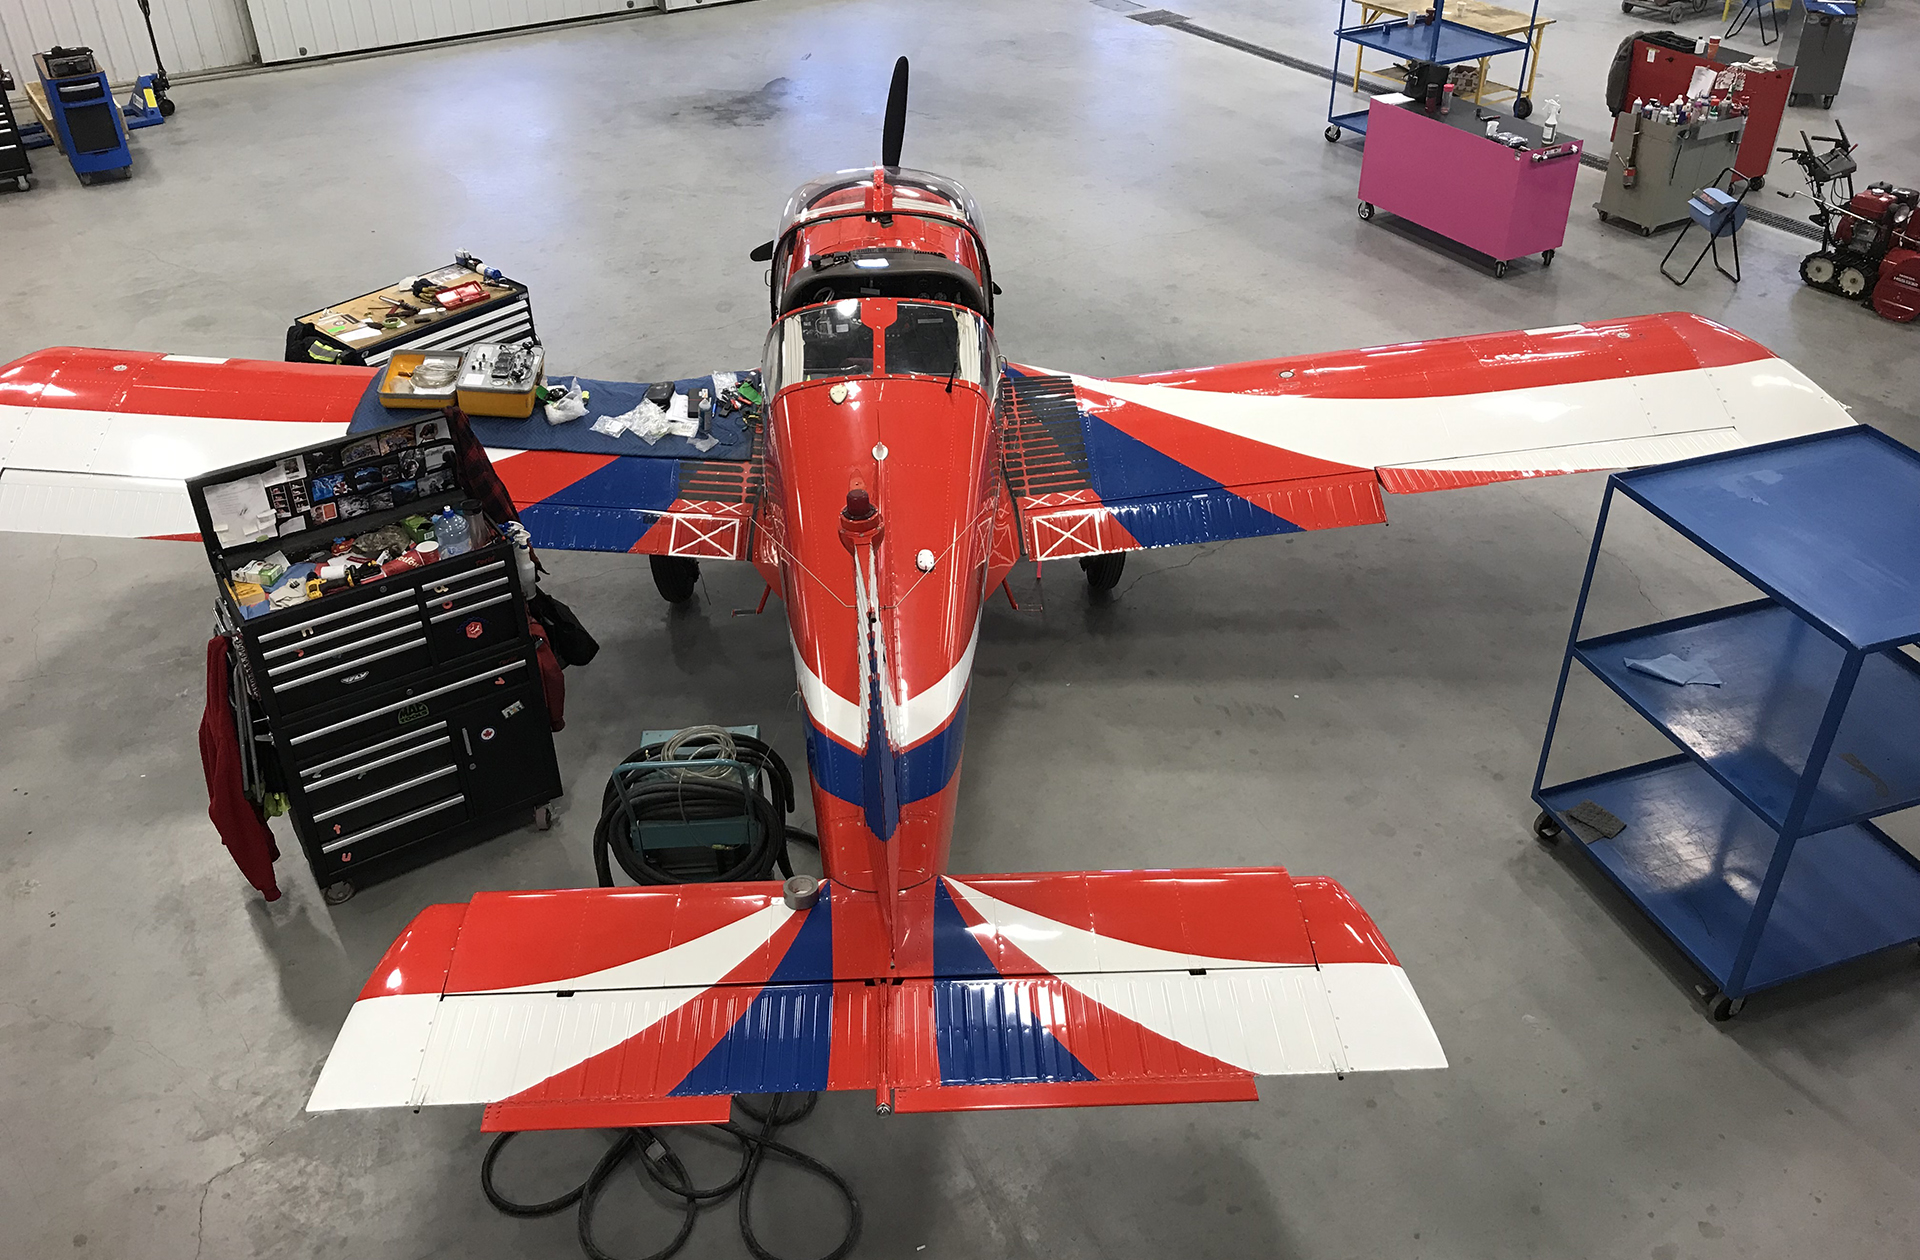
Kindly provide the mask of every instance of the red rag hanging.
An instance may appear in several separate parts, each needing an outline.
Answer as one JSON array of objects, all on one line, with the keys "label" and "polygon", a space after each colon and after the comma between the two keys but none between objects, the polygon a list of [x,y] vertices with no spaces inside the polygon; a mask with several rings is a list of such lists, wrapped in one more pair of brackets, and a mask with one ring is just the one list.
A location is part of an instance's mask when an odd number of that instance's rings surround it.
[{"label": "red rag hanging", "polygon": [[207,644],[207,699],[199,732],[199,745],[209,797],[209,816],[244,877],[271,902],[281,896],[271,867],[280,854],[260,807],[246,795],[236,721],[229,691],[228,639],[217,634]]}]

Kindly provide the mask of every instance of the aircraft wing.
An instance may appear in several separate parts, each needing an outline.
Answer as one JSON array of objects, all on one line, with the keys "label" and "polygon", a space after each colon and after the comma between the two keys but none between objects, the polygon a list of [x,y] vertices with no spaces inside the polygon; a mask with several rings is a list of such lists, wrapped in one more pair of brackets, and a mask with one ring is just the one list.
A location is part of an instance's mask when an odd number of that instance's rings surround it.
[{"label": "aircraft wing", "polygon": [[[0,531],[197,540],[197,528],[183,480],[210,470],[300,449],[372,424],[399,423],[432,413],[390,413],[370,399],[377,369],[57,347],[0,367]],[[488,454],[539,547],[745,559],[760,481],[761,449],[757,437],[750,460],[678,459],[489,447]]]},{"label": "aircraft wing", "polygon": [[482,1103],[488,1130],[714,1122],[727,1117],[731,1094],[828,1089],[872,1090],[882,1112],[1254,1099],[1257,1076],[1444,1067],[1444,1055],[1411,986],[1369,917],[1337,884],[1272,869],[948,877],[922,885],[898,907],[896,963],[875,896],[827,883],[813,909],[788,910],[775,883],[489,894],[423,911],[387,952],[355,1003],[313,1090],[309,1111]]},{"label": "aircraft wing", "polygon": [[1670,314],[1396,345],[1109,380],[1010,366],[1003,462],[1029,557],[1047,559],[1385,521],[1385,493],[1411,493],[1544,475],[1662,463],[1853,424],[1845,408],[1798,371],[1746,337],[1697,315]]}]

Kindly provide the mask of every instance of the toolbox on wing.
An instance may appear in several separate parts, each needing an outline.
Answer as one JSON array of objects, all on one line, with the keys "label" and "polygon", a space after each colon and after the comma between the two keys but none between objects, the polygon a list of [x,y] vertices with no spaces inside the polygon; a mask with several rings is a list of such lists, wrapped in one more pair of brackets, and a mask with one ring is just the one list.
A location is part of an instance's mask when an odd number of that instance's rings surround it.
[{"label": "toolbox on wing", "polygon": [[[188,481],[189,493],[219,588],[217,620],[236,644],[249,700],[264,716],[294,827],[311,868],[331,901],[344,900],[354,889],[529,821],[546,822],[545,804],[562,793],[546,703],[511,542],[461,486],[444,419],[434,418],[223,469]],[[469,530],[440,529],[451,552],[460,533],[471,532],[470,550],[448,555],[428,533],[450,507]]]},{"label": "toolbox on wing", "polygon": [[537,340],[528,287],[467,256],[464,260],[297,317],[287,331],[285,357],[288,362],[318,362],[380,367],[401,350],[461,352],[480,342],[506,343]]}]

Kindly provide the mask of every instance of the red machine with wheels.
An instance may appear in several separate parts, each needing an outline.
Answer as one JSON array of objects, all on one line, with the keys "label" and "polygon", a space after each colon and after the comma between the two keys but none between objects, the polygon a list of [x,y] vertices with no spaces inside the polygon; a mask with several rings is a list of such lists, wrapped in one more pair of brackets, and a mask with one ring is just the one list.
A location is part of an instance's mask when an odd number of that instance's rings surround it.
[{"label": "red machine with wheels", "polygon": [[[1818,207],[1811,219],[1823,228],[1821,248],[1803,259],[1799,271],[1806,284],[1869,304],[1882,318],[1908,323],[1920,315],[1920,223],[1915,220],[1920,207],[1920,190],[1877,182],[1861,192],[1853,192],[1854,146],[1836,119],[1837,137],[1803,137],[1803,147],[1779,149],[1801,166],[1810,187],[1805,195]],[[1814,140],[1832,146],[1822,154],[1811,149]]]}]

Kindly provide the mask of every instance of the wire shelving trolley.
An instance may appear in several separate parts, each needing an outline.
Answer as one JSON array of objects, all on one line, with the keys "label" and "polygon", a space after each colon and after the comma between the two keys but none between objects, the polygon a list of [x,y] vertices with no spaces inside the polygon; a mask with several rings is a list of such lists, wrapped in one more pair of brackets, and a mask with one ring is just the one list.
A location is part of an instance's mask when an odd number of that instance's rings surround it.
[{"label": "wire shelving trolley", "polygon": [[[1533,0],[1527,28],[1516,36],[1495,34],[1445,17],[1446,0],[1433,0],[1432,9],[1416,15],[1411,25],[1405,13],[1364,21],[1369,14],[1378,16],[1386,7],[1363,0],[1341,0],[1334,64],[1337,69],[1330,87],[1326,138],[1329,142],[1340,140],[1343,130],[1364,136],[1367,124],[1367,109],[1340,111],[1339,94],[1343,81],[1338,71],[1343,45],[1350,43],[1409,61],[1446,65],[1485,61],[1489,57],[1517,52],[1523,55],[1521,71],[1514,83],[1527,84],[1527,71],[1534,52],[1533,35],[1539,30],[1538,0]],[[1524,93],[1515,100],[1514,116],[1525,119],[1532,107]],[[1349,27],[1347,20],[1350,5],[1359,12],[1364,22]]]},{"label": "wire shelving trolley", "polygon": [[[1871,820],[1920,804],[1920,664],[1906,649],[1920,640],[1920,454],[1862,426],[1620,474],[1609,479],[1535,778],[1536,834],[1549,843],[1570,832],[1590,858],[1713,983],[1706,993],[1711,1018],[1730,1019],[1750,994],[1920,937],[1920,862]],[[1580,636],[1611,510],[1619,497],[1637,503],[1763,593],[1757,600],[1587,639]],[[1573,663],[1577,662],[1677,746],[1678,754],[1552,786],[1544,783]],[[1625,666],[1671,654],[1719,675],[1720,685],[1676,684]]]}]

